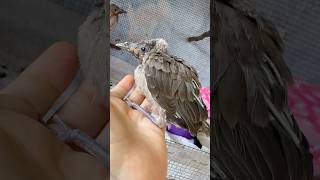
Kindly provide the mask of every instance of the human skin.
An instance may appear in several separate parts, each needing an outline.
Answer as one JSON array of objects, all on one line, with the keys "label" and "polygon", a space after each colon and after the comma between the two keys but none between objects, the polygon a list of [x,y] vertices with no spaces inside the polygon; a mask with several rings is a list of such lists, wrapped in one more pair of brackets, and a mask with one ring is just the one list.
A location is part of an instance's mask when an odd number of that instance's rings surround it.
[{"label": "human skin", "polygon": [[[71,147],[56,138],[46,127],[39,123],[39,119],[45,114],[54,102],[73,79],[79,67],[76,48],[69,44],[64,42],[60,42],[53,45],[49,48],[39,57],[13,82],[4,89],[0,91],[0,160],[0,179],[63,179],[107,179],[108,176],[101,163],[87,153],[74,151]],[[103,129],[106,123],[105,109],[99,104],[88,104],[91,95],[83,91],[81,87],[58,114],[65,119],[66,123],[74,128],[78,128],[89,134],[94,138],[99,137],[99,141],[102,146],[105,141],[103,133]],[[94,118],[87,118],[91,112],[95,112]],[[87,124],[92,124],[89,126],[84,126]]]},{"label": "human skin", "polygon": [[[121,80],[116,87],[113,88],[110,93],[110,165],[111,179],[151,180],[162,180],[166,178],[167,168],[167,151],[166,144],[164,140],[164,130],[159,128],[155,125],[140,112],[132,109],[122,100],[129,91],[133,85],[133,75],[128,75]],[[132,101],[146,109],[149,107],[145,97],[138,91],[134,91],[129,98]]]},{"label": "human skin", "polygon": [[[44,126],[39,121],[70,83],[74,77],[79,68],[76,48],[68,43],[62,42],[54,44],[49,48],[39,57],[14,81],[5,88],[0,91],[0,179],[30,179],[34,180],[39,179],[46,179],[51,180],[62,179],[75,179],[79,180],[84,179],[109,179],[109,175],[101,163],[87,153],[76,151],[66,144],[59,140]],[[99,102],[92,102],[94,95],[88,89],[81,86],[78,90],[62,108],[58,113],[65,121],[69,126],[79,129],[85,132],[93,138],[96,138],[99,144],[105,147],[109,147],[107,131],[108,126],[106,110],[104,105]],[[117,158],[125,155],[115,148],[122,148],[122,147],[113,146],[112,150],[118,151]],[[164,136],[162,131],[158,129],[154,136],[150,132],[150,137],[158,137],[156,134]],[[147,165],[146,160],[143,159],[140,164]],[[118,133],[111,129],[110,134]],[[121,134],[117,137],[127,137]],[[132,149],[138,148],[134,144]],[[156,158],[150,158],[150,160],[156,160]],[[136,160],[133,158],[129,158],[129,160]],[[146,148],[146,146],[141,146],[141,148]],[[128,160],[125,164],[130,164]],[[166,158],[166,154],[162,157]],[[122,169],[118,172],[123,172]]]}]

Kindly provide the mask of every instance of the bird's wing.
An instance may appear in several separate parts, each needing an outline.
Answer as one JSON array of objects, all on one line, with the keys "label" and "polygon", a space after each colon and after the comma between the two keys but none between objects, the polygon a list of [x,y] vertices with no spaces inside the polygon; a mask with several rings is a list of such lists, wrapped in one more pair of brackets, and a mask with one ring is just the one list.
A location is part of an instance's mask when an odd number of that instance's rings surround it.
[{"label": "bird's wing", "polygon": [[292,81],[291,74],[282,57],[282,42],[274,26],[251,10],[240,9],[217,2],[214,11],[214,44],[213,79],[215,83],[213,89],[213,111],[212,130],[213,144],[211,148],[223,170],[231,177],[238,179],[309,179],[312,174],[312,163],[307,141],[298,127],[289,110],[287,102],[287,84]]},{"label": "bird's wing", "polygon": [[145,75],[149,91],[156,102],[158,102],[161,107],[165,109],[168,118],[176,114],[175,123],[182,127],[189,129],[191,133],[196,134],[199,129],[203,126],[203,122],[207,119],[207,112],[204,104],[199,94],[199,90],[201,85],[198,79],[198,75],[195,69],[191,65],[186,64],[184,60],[176,57],[170,56],[164,53],[149,53],[144,64]]}]

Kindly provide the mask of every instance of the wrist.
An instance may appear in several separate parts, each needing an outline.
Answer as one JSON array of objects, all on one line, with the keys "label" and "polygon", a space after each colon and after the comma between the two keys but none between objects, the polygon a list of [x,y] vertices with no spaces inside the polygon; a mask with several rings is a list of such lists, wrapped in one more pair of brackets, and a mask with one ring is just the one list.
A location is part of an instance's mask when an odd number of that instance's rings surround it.
[{"label": "wrist", "polygon": [[142,156],[143,155],[134,154],[129,156],[128,154],[128,158],[124,164],[120,171],[120,174],[118,178],[120,180],[124,180],[128,179],[135,180],[162,180],[166,179],[167,171],[167,158],[166,154],[163,156],[156,156],[149,152],[145,152],[147,153]]}]

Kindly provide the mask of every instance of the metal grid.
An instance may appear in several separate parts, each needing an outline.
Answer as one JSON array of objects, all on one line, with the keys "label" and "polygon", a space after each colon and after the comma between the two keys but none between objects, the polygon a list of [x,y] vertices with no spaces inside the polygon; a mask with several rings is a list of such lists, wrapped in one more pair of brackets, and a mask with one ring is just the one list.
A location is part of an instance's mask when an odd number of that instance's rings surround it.
[{"label": "metal grid", "polygon": [[320,40],[319,31],[320,33],[320,20],[319,16],[320,8],[320,0],[268,0],[266,1],[256,1],[257,9],[261,12],[279,27],[284,36],[285,48],[284,57],[286,61],[293,73],[297,78],[305,80],[309,82],[319,84],[320,82],[320,62],[319,58]]},{"label": "metal grid", "polygon": [[209,153],[190,147],[180,144],[170,140],[166,140],[168,149],[168,173],[167,180],[205,180],[210,179],[210,157]]},{"label": "metal grid", "polygon": [[[187,42],[187,37],[195,35],[199,35],[206,31],[208,31],[210,27],[210,0],[205,0],[201,1],[195,0],[174,1],[168,0],[147,0],[134,0],[130,1],[120,0],[111,0],[111,2],[116,4],[127,11],[127,14],[119,18],[119,23],[111,33],[111,42],[126,41],[137,41],[155,38],[162,38],[166,39],[169,45],[168,51],[171,54],[182,58],[194,66],[198,72],[200,80],[203,86],[210,86],[210,39],[207,38],[202,41],[191,43]],[[121,51],[115,51],[111,50],[111,55],[129,63],[135,65],[135,61],[133,57]]]}]

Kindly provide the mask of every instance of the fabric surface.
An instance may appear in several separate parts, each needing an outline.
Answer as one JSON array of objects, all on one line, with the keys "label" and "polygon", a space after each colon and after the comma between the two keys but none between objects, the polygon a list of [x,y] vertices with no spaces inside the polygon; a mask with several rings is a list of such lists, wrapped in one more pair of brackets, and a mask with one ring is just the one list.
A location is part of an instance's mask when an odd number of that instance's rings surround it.
[{"label": "fabric surface", "polygon": [[200,94],[206,106],[208,112],[208,116],[210,119],[210,88],[208,87],[202,87],[200,90]]},{"label": "fabric surface", "polygon": [[289,88],[289,105],[296,119],[299,126],[309,141],[310,145],[311,151],[314,157],[313,161],[314,163],[314,172],[315,176],[320,177],[320,86],[311,84],[300,80],[296,80],[295,84]]}]

